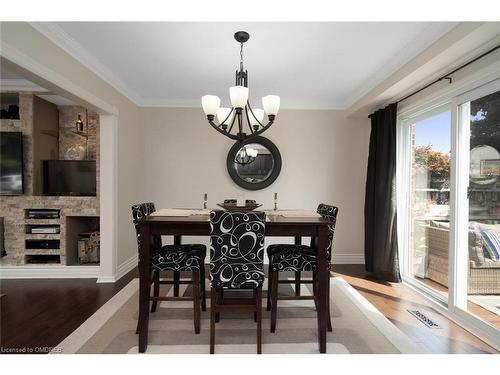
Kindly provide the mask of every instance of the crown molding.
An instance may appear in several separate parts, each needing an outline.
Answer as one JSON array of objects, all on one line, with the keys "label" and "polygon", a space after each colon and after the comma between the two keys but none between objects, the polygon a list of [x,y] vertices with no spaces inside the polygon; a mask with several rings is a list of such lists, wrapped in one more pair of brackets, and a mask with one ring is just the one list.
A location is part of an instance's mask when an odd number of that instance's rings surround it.
[{"label": "crown molding", "polygon": [[49,90],[45,89],[38,85],[30,81],[23,79],[0,79],[0,91],[5,91],[28,92],[49,92]]},{"label": "crown molding", "polygon": [[[202,110],[200,100],[175,100],[156,98],[145,98],[136,103],[139,107],[150,108],[198,108]],[[343,103],[339,105],[335,104],[330,106],[302,106],[292,105],[288,106],[280,107],[280,110],[337,110],[341,111],[346,109],[348,107]]]},{"label": "crown molding", "polygon": [[106,66],[54,22],[29,22],[30,26],[39,32],[87,68],[135,104],[138,105],[143,100],[140,95],[127,85]]}]

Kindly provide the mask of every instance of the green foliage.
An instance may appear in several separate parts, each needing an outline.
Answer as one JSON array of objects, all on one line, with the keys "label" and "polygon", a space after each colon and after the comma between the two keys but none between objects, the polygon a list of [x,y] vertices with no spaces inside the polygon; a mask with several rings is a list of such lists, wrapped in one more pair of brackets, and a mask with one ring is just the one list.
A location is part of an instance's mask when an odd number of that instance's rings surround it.
[{"label": "green foliage", "polygon": [[444,181],[449,179],[450,169],[450,155],[437,151],[432,150],[431,146],[430,145],[426,146],[416,146],[414,151],[414,160],[416,166],[425,170],[429,172],[432,179],[436,181]]}]

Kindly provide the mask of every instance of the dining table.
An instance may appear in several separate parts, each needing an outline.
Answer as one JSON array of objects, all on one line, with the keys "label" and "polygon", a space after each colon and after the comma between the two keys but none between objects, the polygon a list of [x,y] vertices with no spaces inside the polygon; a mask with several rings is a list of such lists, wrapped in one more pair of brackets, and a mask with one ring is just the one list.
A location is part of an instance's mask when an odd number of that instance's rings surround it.
[{"label": "dining table", "polygon": [[[143,353],[147,350],[148,336],[151,260],[150,253],[152,236],[158,235],[163,236],[169,235],[174,237],[174,243],[180,244],[183,236],[210,236],[209,210],[187,210],[185,214],[179,213],[173,209],[163,209],[143,218],[138,222],[140,235],[139,262],[140,279],[139,304],[139,352]],[[317,237],[318,287],[318,300],[317,304],[318,320],[318,340],[320,353],[326,353],[327,329],[329,269],[327,263],[328,225],[332,223],[311,211],[311,215],[292,209],[288,215],[285,209],[277,213],[270,210],[266,214],[265,237],[294,237],[296,241],[303,237]]]}]

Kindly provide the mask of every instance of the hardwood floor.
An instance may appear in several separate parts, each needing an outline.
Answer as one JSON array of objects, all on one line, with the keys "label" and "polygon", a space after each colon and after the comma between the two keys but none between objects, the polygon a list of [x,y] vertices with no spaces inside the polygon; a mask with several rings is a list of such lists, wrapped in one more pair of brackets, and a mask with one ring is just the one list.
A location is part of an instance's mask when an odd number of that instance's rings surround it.
[{"label": "hardwood floor", "polygon": [[138,276],[138,272],[134,270],[123,277],[116,283],[103,283],[97,284],[95,279],[46,279],[0,280],[0,292],[6,295],[0,298],[0,353],[7,353],[12,349],[18,349],[28,351],[32,353],[47,353],[80,325],[134,278]]},{"label": "hardwood floor", "polygon": [[[421,296],[403,284],[393,283],[384,283],[369,279],[366,275],[363,265],[333,265],[334,275],[342,277],[356,289],[394,324],[419,346],[429,353],[498,353],[496,350],[431,308],[429,303]],[[409,309],[418,309],[439,324],[440,328],[429,328],[408,312]]]},{"label": "hardwood floor", "polygon": [[[6,353],[10,349],[28,349],[34,353],[47,352],[72,332],[132,279],[138,276],[135,269],[114,284],[96,284],[95,279],[14,280],[1,280],[0,291],[6,295],[0,299],[1,316],[0,333],[0,352]],[[492,348],[468,332],[431,309],[423,298],[404,285],[378,282],[367,278],[362,265],[334,265],[334,274],[345,279],[400,329],[416,343],[430,353],[498,353]],[[443,328],[431,330],[406,311],[415,308],[424,311]]]}]

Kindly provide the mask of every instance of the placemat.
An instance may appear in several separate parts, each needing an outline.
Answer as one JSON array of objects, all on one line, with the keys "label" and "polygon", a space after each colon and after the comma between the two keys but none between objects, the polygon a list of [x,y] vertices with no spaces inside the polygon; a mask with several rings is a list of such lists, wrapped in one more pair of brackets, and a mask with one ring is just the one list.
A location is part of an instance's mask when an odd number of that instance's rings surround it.
[{"label": "placemat", "polygon": [[153,216],[159,216],[182,217],[187,217],[193,215],[209,215],[211,210],[207,209],[185,209],[167,208],[163,208],[165,209],[160,209],[151,214]]},{"label": "placemat", "polygon": [[263,211],[269,216],[275,216],[292,217],[296,217],[315,218],[320,217],[322,216],[312,210],[298,209],[292,209],[288,210],[285,209],[281,210],[269,210]]}]

